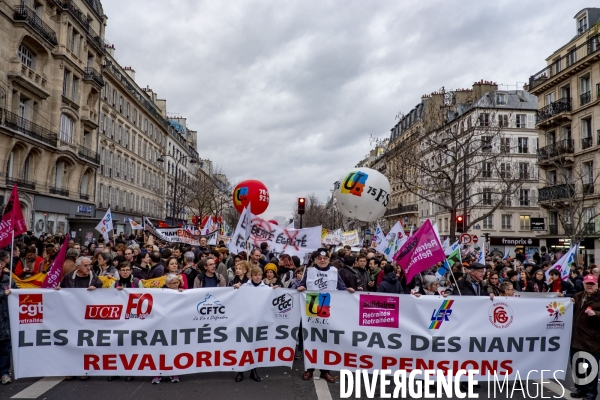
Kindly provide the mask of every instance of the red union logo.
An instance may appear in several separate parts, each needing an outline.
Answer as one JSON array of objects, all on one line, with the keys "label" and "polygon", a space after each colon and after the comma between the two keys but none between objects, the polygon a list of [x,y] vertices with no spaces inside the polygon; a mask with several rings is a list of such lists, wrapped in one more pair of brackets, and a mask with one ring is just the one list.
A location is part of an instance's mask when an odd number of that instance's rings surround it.
[{"label": "red union logo", "polygon": [[504,329],[511,325],[514,319],[512,308],[506,303],[501,302],[499,303],[495,303],[488,309],[489,320],[492,325],[499,329]]},{"label": "red union logo", "polygon": [[42,294],[33,294],[23,295],[19,294],[19,324],[42,323],[43,321],[43,299]]},{"label": "red union logo", "polygon": [[122,305],[86,305],[85,319],[115,320],[120,320],[123,307]]},{"label": "red union logo", "polygon": [[153,299],[151,295],[147,293],[131,293],[129,296],[128,302],[125,314],[125,319],[136,318],[140,319],[144,319],[149,318],[152,310],[153,303]]}]

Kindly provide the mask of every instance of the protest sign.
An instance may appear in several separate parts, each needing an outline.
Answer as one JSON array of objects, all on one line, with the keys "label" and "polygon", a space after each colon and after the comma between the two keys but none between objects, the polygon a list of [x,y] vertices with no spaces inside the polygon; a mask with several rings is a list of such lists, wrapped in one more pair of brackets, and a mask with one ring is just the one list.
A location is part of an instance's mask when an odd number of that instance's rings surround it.
[{"label": "protest sign", "polygon": [[203,372],[226,371],[243,371],[258,367],[283,366],[291,367],[293,362],[300,314],[299,293],[294,290],[244,287],[237,290],[230,288],[197,289],[181,292],[165,289],[96,290],[92,292],[74,289],[52,290],[28,289],[16,291],[9,298],[9,304],[15,378],[46,376],[105,376],[109,375],[136,376],[180,375]]},{"label": "protest sign", "polygon": [[341,229],[333,230],[322,229],[321,240],[322,244],[329,245],[336,246],[343,242],[342,241]]},{"label": "protest sign", "polygon": [[160,235],[163,240],[170,242],[175,242],[184,243],[195,246],[200,246],[200,238],[207,238],[207,245],[216,245],[219,232],[219,230],[215,230],[205,235],[194,235],[187,230],[182,228],[158,228],[154,230]]},{"label": "protest sign", "polygon": [[358,232],[358,230],[350,230],[352,231],[348,231],[342,232],[341,238],[342,240],[341,241],[344,246],[348,245],[349,246],[355,247],[360,245],[360,240]]},{"label": "protest sign", "polygon": [[564,378],[568,360],[573,309],[569,298],[496,298],[491,302],[489,298],[461,296],[452,297],[395,295],[378,293],[348,293],[344,291],[303,292],[302,323],[305,337],[304,346],[305,368],[339,369],[393,370],[436,369],[445,371],[462,369],[479,370],[475,378],[484,379],[495,371],[501,379],[505,373],[513,380],[517,373],[530,379],[541,379],[541,370],[546,370],[545,377]]}]

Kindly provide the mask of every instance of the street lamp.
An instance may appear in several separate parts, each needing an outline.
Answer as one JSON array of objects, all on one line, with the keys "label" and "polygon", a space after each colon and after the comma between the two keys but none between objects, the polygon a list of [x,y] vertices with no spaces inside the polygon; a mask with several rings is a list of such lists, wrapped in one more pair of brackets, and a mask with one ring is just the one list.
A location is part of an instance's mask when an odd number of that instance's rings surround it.
[{"label": "street lamp", "polygon": [[[176,226],[175,221],[176,213],[177,195],[178,173],[178,166],[183,162],[188,161],[188,156],[182,155],[178,158],[171,154],[164,155],[160,155],[156,161],[163,163],[165,162],[165,157],[171,157],[175,163],[174,166],[175,172],[173,192],[172,217],[172,225]],[[195,159],[190,157],[189,160],[190,164],[196,164],[197,162]]]}]

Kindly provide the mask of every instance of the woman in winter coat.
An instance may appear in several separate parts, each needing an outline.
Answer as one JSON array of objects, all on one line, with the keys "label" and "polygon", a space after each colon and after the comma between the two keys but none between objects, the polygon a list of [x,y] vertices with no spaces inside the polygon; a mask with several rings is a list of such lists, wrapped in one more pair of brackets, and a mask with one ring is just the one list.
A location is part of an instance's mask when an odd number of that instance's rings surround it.
[{"label": "woman in winter coat", "polygon": [[425,275],[423,277],[422,284],[420,287],[418,292],[414,294],[416,298],[422,295],[439,295],[438,288],[439,283],[435,275]]},{"label": "woman in winter coat", "polygon": [[526,292],[548,292],[548,286],[545,280],[544,270],[539,269],[535,272],[534,276],[527,284]]},{"label": "woman in winter coat", "polygon": [[377,287],[377,292],[392,293],[400,294],[404,293],[402,287],[394,270],[394,267],[390,264],[388,264],[383,267],[384,276],[381,282]]},{"label": "woman in winter coat", "polygon": [[110,253],[106,253],[102,252],[103,253],[98,253],[97,262],[97,266],[98,267],[94,268],[97,275],[102,276],[114,278],[114,277],[118,276],[116,269],[112,264],[112,257]]},{"label": "woman in winter coat", "polygon": [[[494,271],[491,271],[488,278],[487,284],[487,288],[488,294],[492,294],[495,296],[499,296],[500,294],[500,290],[499,285],[500,285],[498,272]],[[505,281],[509,281],[507,278]]]}]

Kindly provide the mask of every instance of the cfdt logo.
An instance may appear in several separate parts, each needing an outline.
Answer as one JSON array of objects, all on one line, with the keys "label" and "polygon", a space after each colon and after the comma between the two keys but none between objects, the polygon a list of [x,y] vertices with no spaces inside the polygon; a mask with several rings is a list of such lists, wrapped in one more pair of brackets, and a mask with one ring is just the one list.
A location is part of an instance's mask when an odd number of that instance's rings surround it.
[{"label": "cfdt logo", "polygon": [[511,325],[514,319],[512,308],[506,303],[501,302],[499,303],[495,303],[488,309],[489,320],[492,325],[499,329],[504,329]]},{"label": "cfdt logo", "polygon": [[23,295],[19,294],[19,324],[43,323],[43,299],[42,294],[33,294]]},{"label": "cfdt logo", "polygon": [[329,318],[331,314],[330,306],[331,296],[329,293],[307,293],[306,298],[306,314],[308,318],[308,322],[319,324],[328,324],[327,318]]},{"label": "cfdt logo", "polygon": [[565,323],[559,320],[559,317],[564,316],[566,312],[566,308],[563,302],[553,301],[545,307],[550,317],[554,319],[547,324],[547,329],[564,329]]},{"label": "cfdt logo", "polygon": [[239,206],[241,206],[246,199],[247,199],[249,191],[248,187],[240,187],[235,190],[234,195],[235,204]]},{"label": "cfdt logo", "polygon": [[344,179],[341,188],[341,194],[351,194],[356,196],[361,197],[365,186],[368,175],[363,172],[350,172]]},{"label": "cfdt logo", "polygon": [[153,305],[153,300],[152,296],[148,293],[130,293],[129,296],[124,319],[146,319],[154,317],[151,313]]},{"label": "cfdt logo", "polygon": [[431,318],[431,322],[429,328],[435,330],[439,329],[444,321],[450,321],[449,318],[452,313],[452,309],[451,308],[453,304],[454,300],[444,300],[441,305],[438,309],[434,309]]},{"label": "cfdt logo", "polygon": [[293,307],[293,298],[290,294],[286,293],[282,295],[277,297],[272,300],[272,309],[274,317],[280,319],[288,319],[291,311]]},{"label": "cfdt logo", "polygon": [[197,304],[196,308],[199,315],[193,319],[195,320],[213,320],[226,319],[229,317],[225,316],[226,311],[226,307],[219,300],[209,293],[205,297],[202,301]]}]

